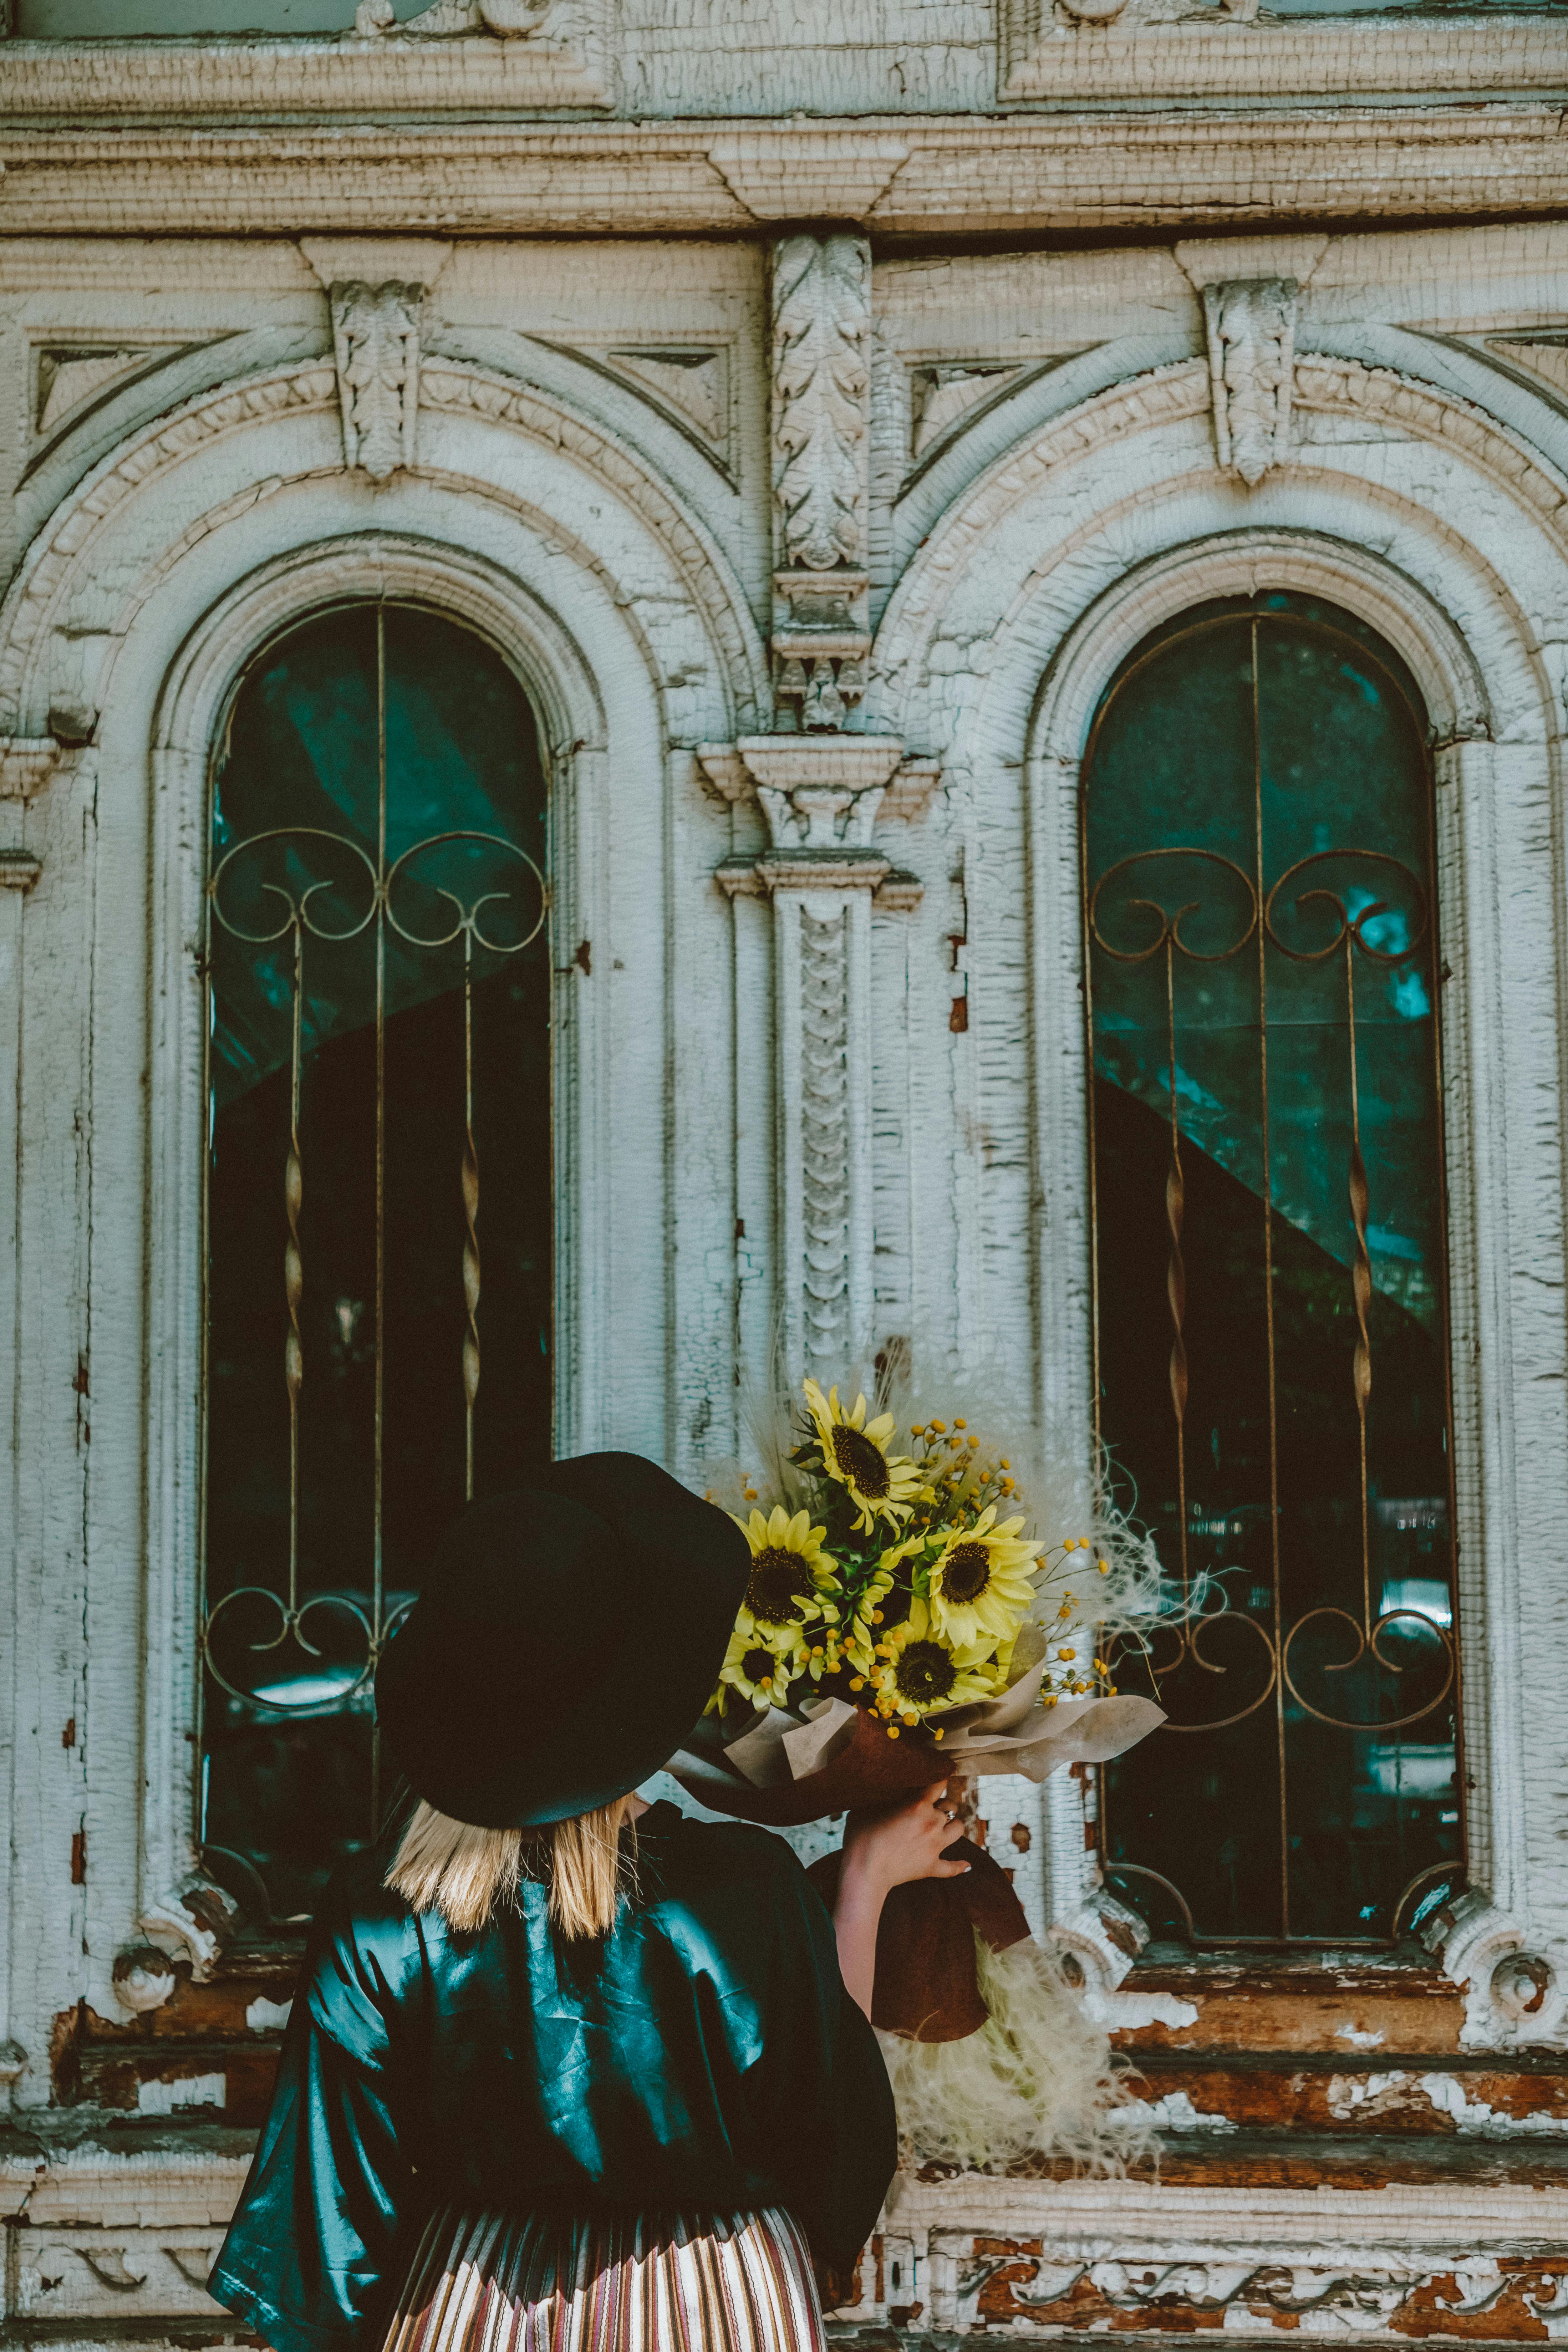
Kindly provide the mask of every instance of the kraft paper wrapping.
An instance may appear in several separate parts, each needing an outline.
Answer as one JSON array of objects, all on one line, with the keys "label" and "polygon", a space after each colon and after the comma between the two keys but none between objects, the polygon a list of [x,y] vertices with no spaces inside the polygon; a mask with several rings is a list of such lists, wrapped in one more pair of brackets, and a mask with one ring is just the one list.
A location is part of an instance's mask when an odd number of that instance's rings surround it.
[{"label": "kraft paper wrapping", "polygon": [[[918,1735],[890,1738],[882,1720],[840,1698],[817,1698],[798,1709],[772,1709],[726,1747],[710,1717],[698,1742],[672,1758],[667,1769],[690,1794],[708,1808],[773,1828],[793,1827],[858,1808],[897,1802],[943,1777],[1018,1774],[1038,1783],[1065,1763],[1106,1761],[1135,1744],[1165,1719],[1158,1706],[1139,1696],[1088,1697],[1043,1706],[1038,1691],[1046,1663],[1043,1644],[1039,1655],[999,1701],[946,1715],[941,1747]],[[966,1843],[952,1851],[971,1865],[963,1878],[922,1880],[894,1889],[887,1901],[878,1941],[872,2018],[880,2028],[923,2042],[960,2041],[981,2029],[989,2016],[975,1973],[975,1937],[999,1951],[1029,1936],[1027,1920],[1003,1870],[982,1850]],[[831,1908],[839,1866],[837,1853],[813,1865],[811,1874]]]}]

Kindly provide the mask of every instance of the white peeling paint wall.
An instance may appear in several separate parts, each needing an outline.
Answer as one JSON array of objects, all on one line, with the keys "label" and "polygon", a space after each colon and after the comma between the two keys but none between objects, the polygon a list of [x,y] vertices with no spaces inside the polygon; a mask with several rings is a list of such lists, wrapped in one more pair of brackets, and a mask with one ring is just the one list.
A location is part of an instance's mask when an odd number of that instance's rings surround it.
[{"label": "white peeling paint wall", "polygon": [[[563,810],[559,964],[589,939],[592,971],[561,977],[562,1443],[644,1447],[689,1476],[733,1440],[737,1361],[763,1360],[784,1283],[779,933],[768,900],[713,878],[765,861],[772,836],[746,778],[715,754],[768,730],[772,534],[765,257],[756,244],[450,247],[426,238],[417,462],[378,486],[346,466],[322,256],[265,237],[252,244],[26,241],[0,246],[0,407],[19,566],[1,618],[0,1126],[15,1150],[14,1245],[0,1255],[0,1327],[7,1333],[9,1572],[0,1594],[0,1732],[12,1834],[0,1920],[0,2030],[22,2110],[46,2104],[53,2022],[80,2000],[113,2020],[112,1962],[189,1867],[201,1152],[198,940],[207,759],[229,686],[265,637],[325,595],[392,587],[467,617],[509,648],[539,706]],[[1023,1415],[1048,1415],[1087,1450],[1088,1329],[1075,788],[1093,702],[1138,636],[1184,605],[1264,584],[1329,594],[1385,632],[1418,676],[1438,734],[1444,937],[1455,975],[1447,1021],[1463,1626],[1476,1899],[1447,1958],[1472,1985],[1476,2040],[1562,2042],[1563,1996],[1522,2021],[1489,2000],[1497,1962],[1521,1948],[1568,1973],[1564,1524],[1563,693],[1568,650],[1568,417],[1547,328],[1568,318],[1568,232],[1553,227],[1205,242],[1156,251],[879,260],[872,274],[867,533],[875,650],[849,739],[894,738],[941,778],[876,818],[868,846],[921,888],[868,912],[864,1146],[844,1197],[868,1203],[872,1342],[913,1335],[938,1358],[1003,1364]],[[1219,464],[1203,289],[1264,278],[1298,283],[1290,439],[1253,488]],[[1182,2024],[1116,2007],[1125,1960],[1096,1925],[1079,1784],[988,1786],[988,1832],[1038,1928],[1064,1927],[1108,2021]],[[1129,2188],[1076,2221],[1063,2263],[1174,2262],[1174,2230]],[[130,354],[124,375],[40,430],[39,352],[71,343]],[[1194,2210],[1175,2233],[1243,2284],[1261,2263]],[[1067,2229],[1073,2191],[1012,2185],[1019,2227]],[[1267,2259],[1313,2275],[1340,2258],[1280,2220]],[[223,2101],[217,2074],[147,2087],[154,2114]],[[1486,2137],[1458,2077],[1401,2085]],[[684,407],[658,351],[710,354]],[[912,2207],[900,2224],[938,2265],[938,2210]],[[931,2289],[957,2325],[974,2283],[954,2266]],[[1333,2244],[1409,2222],[1362,2205]],[[169,2186],[169,2217],[208,2189]]]}]

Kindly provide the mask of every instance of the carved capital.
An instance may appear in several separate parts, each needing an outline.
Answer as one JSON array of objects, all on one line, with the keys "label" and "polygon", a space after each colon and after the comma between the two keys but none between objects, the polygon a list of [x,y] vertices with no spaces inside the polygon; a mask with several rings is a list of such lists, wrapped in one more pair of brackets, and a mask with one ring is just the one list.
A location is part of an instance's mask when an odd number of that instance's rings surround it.
[{"label": "carved capital", "polygon": [[[872,845],[873,825],[889,791],[905,771],[901,741],[888,738],[770,736],[743,739],[736,745],[699,745],[696,757],[710,788],[731,803],[753,793],[767,822],[770,846],[762,858],[731,857],[716,869],[717,885],[731,898],[793,891],[824,892],[851,890],[872,892],[879,909],[908,912],[921,902],[924,886]],[[937,762],[916,762],[910,791],[921,808],[941,774]]]},{"label": "carved capital", "polygon": [[335,280],[330,289],[334,352],[342,412],[345,466],[361,468],[377,482],[415,463],[418,394],[420,284],[395,279],[372,284],[361,279]]},{"label": "carved capital", "polygon": [[1250,488],[1288,457],[1299,289],[1294,278],[1268,278],[1213,283],[1203,288],[1217,461],[1222,468],[1234,469]]},{"label": "carved capital", "polygon": [[41,872],[41,861],[36,855],[20,849],[0,849],[0,887],[26,895],[34,887]]},{"label": "carved capital", "polygon": [[753,791],[767,820],[772,848],[782,850],[829,850],[868,846],[883,794],[902,762],[903,746],[900,739],[866,736],[816,737],[762,736],[741,739],[734,746],[700,745],[695,756],[712,787],[731,802]]}]

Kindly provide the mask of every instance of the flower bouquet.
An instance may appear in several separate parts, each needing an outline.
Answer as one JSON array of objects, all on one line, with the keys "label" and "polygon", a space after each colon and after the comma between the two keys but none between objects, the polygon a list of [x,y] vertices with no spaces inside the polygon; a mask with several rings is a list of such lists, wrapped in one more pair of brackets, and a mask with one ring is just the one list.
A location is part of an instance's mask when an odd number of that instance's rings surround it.
[{"label": "flower bouquet", "polygon": [[[1108,1760],[1163,1720],[1152,1701],[1117,1691],[1106,1659],[1111,1633],[1157,1608],[1160,1584],[1151,1548],[1094,1507],[1071,1470],[1003,1449],[975,1413],[926,1412],[907,1380],[890,1382],[878,1412],[811,1381],[753,1402],[750,1419],[761,1470],[747,1476],[733,1464],[715,1472],[709,1496],[729,1507],[752,1547],[752,1576],[700,1732],[668,1769],[708,1809],[784,1828],[908,1797],[942,1776],[1018,1774],[1038,1782],[1063,1762]],[[1008,1876],[977,1844],[951,1849],[972,1866],[965,1876],[895,1888],[879,1931],[872,2018],[883,2036],[910,2155],[979,2167],[1051,2148],[1087,2162],[1114,2162],[1117,2141],[1107,2122],[1119,2099],[1105,2042],[1030,1930]],[[814,1863],[811,1873],[831,1905],[839,1858]]]}]

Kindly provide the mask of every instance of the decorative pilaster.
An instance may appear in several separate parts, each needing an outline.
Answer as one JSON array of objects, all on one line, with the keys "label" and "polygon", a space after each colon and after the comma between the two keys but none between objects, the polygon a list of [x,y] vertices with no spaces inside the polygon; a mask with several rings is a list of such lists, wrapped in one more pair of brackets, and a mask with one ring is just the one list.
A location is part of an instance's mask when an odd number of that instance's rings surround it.
[{"label": "decorative pilaster", "polygon": [[1250,488],[1288,457],[1299,287],[1293,278],[1270,278],[1209,284],[1203,289],[1213,401],[1217,462],[1222,468],[1234,469]]},{"label": "decorative pilaster", "polygon": [[[773,736],[699,750],[700,762],[714,786],[732,800],[749,781],[766,819],[770,845],[760,857],[735,857],[718,868],[718,884],[731,898],[771,898],[773,925],[776,1139],[775,1217],[783,1336],[789,1366],[837,1377],[872,1337],[871,927],[872,895],[895,877],[889,860],[871,844],[874,819],[904,750],[896,739],[860,737],[803,739]],[[901,876],[903,906],[918,900],[919,885]]]},{"label": "decorative pilaster", "polygon": [[870,258],[868,240],[849,233],[820,237],[800,235],[780,239],[773,250],[773,453],[775,539],[773,655],[776,698],[785,720],[807,730],[835,731],[864,692],[869,646],[868,548]]}]

